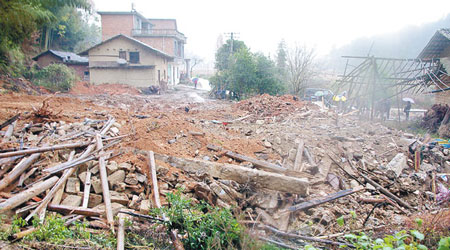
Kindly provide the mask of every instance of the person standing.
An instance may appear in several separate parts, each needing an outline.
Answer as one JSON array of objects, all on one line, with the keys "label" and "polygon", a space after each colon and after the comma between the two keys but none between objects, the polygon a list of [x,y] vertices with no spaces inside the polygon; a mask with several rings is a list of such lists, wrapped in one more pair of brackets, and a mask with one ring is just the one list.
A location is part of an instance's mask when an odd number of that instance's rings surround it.
[{"label": "person standing", "polygon": [[409,101],[407,101],[407,103],[404,109],[404,111],[406,115],[406,119],[407,121],[409,120],[409,116],[411,108],[411,102]]}]

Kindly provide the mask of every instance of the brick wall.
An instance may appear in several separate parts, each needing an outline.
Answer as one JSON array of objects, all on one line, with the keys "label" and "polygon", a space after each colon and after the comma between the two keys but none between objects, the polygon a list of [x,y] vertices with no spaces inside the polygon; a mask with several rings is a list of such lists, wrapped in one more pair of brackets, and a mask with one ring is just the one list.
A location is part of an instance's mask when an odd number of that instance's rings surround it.
[{"label": "brick wall", "polygon": [[89,71],[88,66],[89,65],[83,65],[71,64],[67,64],[68,67],[73,69],[78,77],[79,77],[79,80],[83,81],[84,79],[84,73],[85,71]]},{"label": "brick wall", "polygon": [[133,15],[102,15],[101,17],[102,31],[102,39],[103,41],[109,38],[119,34],[123,34],[129,36],[131,36],[133,27]]},{"label": "brick wall", "polygon": [[164,52],[169,55],[173,56],[175,55],[174,50],[174,43],[175,39],[171,37],[133,37],[136,39],[142,42],[147,44],[156,49]]}]

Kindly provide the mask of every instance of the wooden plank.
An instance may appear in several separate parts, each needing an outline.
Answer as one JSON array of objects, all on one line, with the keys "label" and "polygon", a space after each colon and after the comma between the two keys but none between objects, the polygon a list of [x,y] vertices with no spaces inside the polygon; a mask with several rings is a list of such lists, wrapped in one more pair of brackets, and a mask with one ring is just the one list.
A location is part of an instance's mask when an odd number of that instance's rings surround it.
[{"label": "wooden plank", "polygon": [[118,227],[117,240],[117,250],[123,250],[125,249],[125,245],[124,240],[125,236],[124,231],[125,231],[124,220],[124,215],[122,214],[120,214],[118,215],[119,219]]},{"label": "wooden plank", "polygon": [[21,115],[20,113],[12,117],[0,125],[0,130],[16,121],[20,116]]},{"label": "wooden plank", "polygon": [[299,172],[303,171],[302,165],[302,161],[304,145],[304,140],[300,140],[300,141],[297,147],[297,151],[295,160],[293,170],[295,171],[299,171]]},{"label": "wooden plank", "polygon": [[159,189],[157,179],[156,170],[156,166],[155,162],[154,153],[153,151],[149,151],[148,153],[149,165],[150,173],[150,177],[152,185],[152,196],[154,203],[157,208],[160,208],[161,206],[159,193]]},{"label": "wooden plank", "polygon": [[87,170],[86,175],[84,189],[83,200],[82,207],[87,208],[88,206],[89,201],[89,197],[91,186],[91,172]]}]

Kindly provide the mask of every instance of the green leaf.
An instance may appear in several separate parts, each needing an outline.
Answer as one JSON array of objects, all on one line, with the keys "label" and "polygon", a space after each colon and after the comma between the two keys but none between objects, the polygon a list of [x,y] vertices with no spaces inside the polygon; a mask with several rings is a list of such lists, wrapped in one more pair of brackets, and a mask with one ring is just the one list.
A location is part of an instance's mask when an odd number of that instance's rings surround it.
[{"label": "green leaf", "polygon": [[418,227],[421,227],[423,223],[423,220],[419,218],[416,218],[415,221]]},{"label": "green leaf", "polygon": [[356,215],[355,211],[350,211],[350,213],[353,219],[357,219],[357,215]]},{"label": "green leaf", "polygon": [[344,217],[342,216],[338,218],[337,219],[337,224],[340,226],[344,226],[345,221],[344,223]]},{"label": "green leaf", "polygon": [[428,248],[424,245],[420,244],[416,246],[418,247],[417,248],[420,250],[428,250]]},{"label": "green leaf", "polygon": [[411,235],[412,235],[416,238],[421,241],[424,239],[424,234],[423,234],[416,230],[411,230],[410,233],[411,231]]}]

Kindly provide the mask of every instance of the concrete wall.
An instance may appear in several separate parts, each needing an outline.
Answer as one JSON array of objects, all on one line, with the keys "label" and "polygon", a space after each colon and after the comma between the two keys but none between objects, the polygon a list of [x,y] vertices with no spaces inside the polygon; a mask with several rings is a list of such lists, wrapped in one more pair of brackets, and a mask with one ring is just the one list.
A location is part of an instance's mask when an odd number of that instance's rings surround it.
[{"label": "concrete wall", "polygon": [[119,34],[123,34],[129,36],[131,36],[132,32],[133,27],[134,29],[133,22],[133,15],[102,15],[101,17],[102,37],[102,41]]},{"label": "concrete wall", "polygon": [[[167,81],[168,60],[145,47],[139,44],[133,42],[123,37],[117,38],[90,50],[89,53],[89,64],[91,73],[90,75],[91,83],[95,84],[106,83],[118,83],[129,84],[138,87],[147,87],[151,85],[159,85],[158,80],[158,69],[160,72],[160,80]],[[127,60],[129,60],[129,52],[139,52],[140,58],[140,62],[137,64],[130,64],[127,66],[148,66],[146,67],[154,66],[154,69],[144,68],[146,69],[126,68],[120,69],[117,60],[119,57],[119,51],[127,51]],[[116,67],[115,68],[101,69],[97,69],[96,67],[107,65]],[[166,78],[164,78],[164,71],[166,71]]]}]

